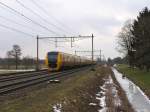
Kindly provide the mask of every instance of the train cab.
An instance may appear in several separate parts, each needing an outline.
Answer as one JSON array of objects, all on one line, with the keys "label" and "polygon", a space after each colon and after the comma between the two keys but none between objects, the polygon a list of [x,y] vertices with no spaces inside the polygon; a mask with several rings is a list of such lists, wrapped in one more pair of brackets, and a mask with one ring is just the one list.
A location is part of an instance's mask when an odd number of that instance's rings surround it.
[{"label": "train cab", "polygon": [[47,64],[49,71],[58,71],[59,69],[59,62],[58,64],[59,60],[59,52],[48,52],[47,55]]}]

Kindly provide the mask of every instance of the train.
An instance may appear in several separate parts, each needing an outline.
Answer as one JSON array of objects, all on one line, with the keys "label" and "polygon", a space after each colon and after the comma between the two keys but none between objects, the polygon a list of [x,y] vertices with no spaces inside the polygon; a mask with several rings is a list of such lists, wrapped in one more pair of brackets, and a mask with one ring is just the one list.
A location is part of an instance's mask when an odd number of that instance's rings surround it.
[{"label": "train", "polygon": [[87,58],[79,56],[66,53],[62,52],[54,51],[51,52],[48,52],[46,55],[46,61],[45,59],[46,67],[47,65],[49,71],[58,71],[66,69],[75,68],[85,66],[92,65],[96,63],[91,60]]}]

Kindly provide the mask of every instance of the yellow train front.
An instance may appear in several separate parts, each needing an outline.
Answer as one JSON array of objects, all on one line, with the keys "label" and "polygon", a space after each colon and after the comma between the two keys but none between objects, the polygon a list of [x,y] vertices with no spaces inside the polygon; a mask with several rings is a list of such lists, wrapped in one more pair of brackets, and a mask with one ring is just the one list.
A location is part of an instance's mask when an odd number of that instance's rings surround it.
[{"label": "yellow train front", "polygon": [[73,68],[78,67],[90,65],[94,64],[93,63],[92,61],[84,57],[82,57],[78,56],[65,53],[61,52],[57,52],[56,51],[52,52],[48,52],[46,56],[46,64],[48,68],[49,71],[57,71],[65,69]]}]

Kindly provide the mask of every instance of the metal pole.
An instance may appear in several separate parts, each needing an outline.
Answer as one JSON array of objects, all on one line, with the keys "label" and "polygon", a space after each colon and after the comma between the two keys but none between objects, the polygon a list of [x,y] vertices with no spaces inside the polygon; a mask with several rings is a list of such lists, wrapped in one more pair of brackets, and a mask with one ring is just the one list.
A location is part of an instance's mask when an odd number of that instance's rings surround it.
[{"label": "metal pole", "polygon": [[57,49],[57,38],[55,38],[55,46]]},{"label": "metal pole", "polygon": [[93,39],[94,37],[92,33],[92,61],[94,61],[94,50],[93,47],[94,49],[93,43]]},{"label": "metal pole", "polygon": [[73,47],[72,44],[72,36],[71,39],[71,47]]},{"label": "metal pole", "polygon": [[37,58],[36,69],[38,72],[39,68],[39,37],[37,35]]},{"label": "metal pole", "polygon": [[100,51],[100,63],[101,61],[101,49]]}]

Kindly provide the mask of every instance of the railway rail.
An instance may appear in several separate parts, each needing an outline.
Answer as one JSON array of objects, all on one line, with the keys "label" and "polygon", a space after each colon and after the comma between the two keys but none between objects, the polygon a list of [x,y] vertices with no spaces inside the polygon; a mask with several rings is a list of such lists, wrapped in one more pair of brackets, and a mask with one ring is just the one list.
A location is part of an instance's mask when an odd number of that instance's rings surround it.
[{"label": "railway rail", "polygon": [[40,75],[45,74],[48,72],[46,71],[39,71],[37,72],[23,73],[17,74],[7,75],[9,76],[5,75],[7,76],[1,76],[0,78],[0,82],[3,82],[12,80],[24,78],[28,77],[32,77],[34,73],[34,75]]},{"label": "railway rail", "polygon": [[14,76],[2,77],[4,78],[0,77],[0,95],[6,94],[14,91],[28,87],[34,85],[38,84],[51,80],[55,79],[69,75],[74,74],[72,73],[78,72],[82,70],[84,70],[90,67],[88,66],[86,67],[78,68],[64,71],[60,72],[53,73],[49,74],[45,71],[31,73],[23,74],[19,76],[19,74]]}]

